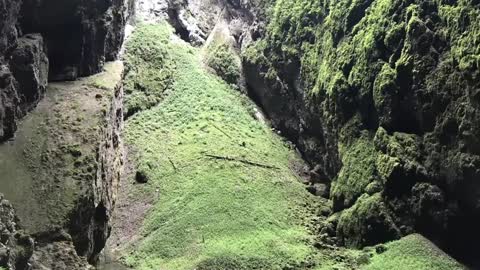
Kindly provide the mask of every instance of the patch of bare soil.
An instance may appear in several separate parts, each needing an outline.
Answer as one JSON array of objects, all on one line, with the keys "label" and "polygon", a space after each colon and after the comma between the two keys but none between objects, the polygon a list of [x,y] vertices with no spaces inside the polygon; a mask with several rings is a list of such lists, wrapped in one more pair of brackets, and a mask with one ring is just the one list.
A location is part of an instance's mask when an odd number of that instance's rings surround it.
[{"label": "patch of bare soil", "polygon": [[133,159],[134,151],[131,147],[126,146],[126,159],[124,169],[119,187],[117,201],[114,212],[113,218],[111,235],[107,243],[106,251],[108,254],[110,260],[118,260],[119,254],[127,248],[139,242],[138,240],[141,236],[141,227],[146,215],[153,205],[153,198],[150,196],[132,196],[132,191],[136,188],[135,175],[136,172]]}]

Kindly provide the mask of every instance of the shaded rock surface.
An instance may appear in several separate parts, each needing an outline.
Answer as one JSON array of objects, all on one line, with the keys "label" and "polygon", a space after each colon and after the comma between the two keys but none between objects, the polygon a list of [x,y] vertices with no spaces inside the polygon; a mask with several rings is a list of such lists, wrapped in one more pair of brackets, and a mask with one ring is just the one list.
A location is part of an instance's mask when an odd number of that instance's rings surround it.
[{"label": "shaded rock surface", "polygon": [[46,97],[39,104],[21,123],[15,140],[0,145],[0,188],[15,206],[21,226],[39,242],[35,247],[33,260],[39,268],[44,267],[56,269],[84,269],[88,262],[95,262],[110,233],[110,220],[115,202],[117,188],[123,161],[123,149],[120,134],[123,124],[123,90],[121,82],[123,67],[122,62],[113,62],[106,65],[103,73],[73,82],[53,83],[49,85]]},{"label": "shaded rock surface", "polygon": [[10,202],[5,199],[1,193],[0,195],[0,267],[2,267],[13,270],[20,270],[27,269],[28,265],[28,261],[33,252],[34,243],[32,238],[19,229],[15,212]]},{"label": "shaded rock surface", "polygon": [[44,40],[40,34],[28,34],[18,39],[17,46],[13,51],[10,61],[11,70],[14,77],[17,81],[17,96],[19,101],[21,116],[32,109],[43,96],[46,88],[49,69],[48,67],[49,63],[46,53],[46,47],[44,44]]},{"label": "shaded rock surface", "polygon": [[50,80],[69,80],[74,79],[78,76],[84,76],[91,75],[100,71],[102,66],[105,62],[114,60],[119,51],[123,41],[124,33],[124,28],[128,18],[128,9],[132,6],[131,1],[116,0],[86,1],[28,0],[24,0],[21,11],[22,17],[20,22],[23,31],[29,33],[40,33],[44,36],[49,49],[50,69]]},{"label": "shaded rock surface", "polygon": [[69,234],[64,231],[50,231],[32,236],[27,234],[19,228],[14,210],[11,204],[0,193],[0,232],[2,240],[0,242],[0,266],[10,270],[37,269],[54,269],[58,270],[79,269],[94,269],[87,263],[86,259],[78,256]]},{"label": "shaded rock surface", "polygon": [[[286,136],[295,142],[306,158],[318,171],[319,178],[332,182],[331,198],[334,204],[334,210],[341,215],[337,235],[345,244],[357,247],[384,241],[417,231],[427,236],[458,257],[470,262],[477,257],[471,247],[478,243],[480,235],[477,229],[480,218],[479,204],[480,154],[478,148],[480,110],[478,96],[480,85],[479,59],[480,7],[477,1],[283,1],[279,0],[274,3],[263,36],[244,52],[244,70],[252,95],[262,106],[275,126]],[[385,233],[377,234],[360,228],[378,223]],[[379,205],[365,217],[363,210],[374,204]]]},{"label": "shaded rock surface", "polygon": [[20,1],[12,0],[0,1],[0,142],[12,137],[16,129],[16,121],[23,116],[37,104],[44,94],[47,80],[73,80],[80,76],[87,76],[101,71],[103,64],[116,58],[123,42],[125,26],[134,7],[134,2],[130,0],[81,1],[31,0]]},{"label": "shaded rock surface", "polygon": [[[19,39],[19,30],[17,26],[21,2],[15,1],[0,1],[0,8],[2,15],[0,18],[0,141],[12,137],[16,129],[16,120],[24,115],[29,109],[35,105],[42,96],[45,90],[48,73],[48,61],[45,56],[45,49],[42,37],[38,35],[30,35]],[[19,84],[17,79],[22,80]]]},{"label": "shaded rock surface", "polygon": [[35,245],[35,249],[29,262],[32,270],[54,269],[63,270],[75,269],[82,270],[94,269],[86,260],[84,257],[78,256],[69,234],[61,230],[59,231],[50,231],[35,236],[36,241]]}]

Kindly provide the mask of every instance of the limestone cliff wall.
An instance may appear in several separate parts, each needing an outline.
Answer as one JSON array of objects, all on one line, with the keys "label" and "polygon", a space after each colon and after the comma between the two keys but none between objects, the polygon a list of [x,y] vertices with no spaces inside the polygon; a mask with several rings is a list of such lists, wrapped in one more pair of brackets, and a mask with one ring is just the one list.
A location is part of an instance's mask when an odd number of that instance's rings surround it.
[{"label": "limestone cliff wall", "polygon": [[362,246],[382,242],[416,231],[423,233],[457,256],[475,260],[476,256],[469,247],[475,246],[480,238],[478,231],[480,216],[480,153],[478,148],[480,135],[480,38],[480,1],[417,1],[413,0],[317,1],[292,1],[276,0],[268,13],[265,34],[244,52],[244,66],[251,93],[263,107],[275,126],[296,143],[305,156],[312,164],[312,181],[331,185],[330,194],[336,214],[329,221],[322,233],[333,237],[338,243],[350,246]]},{"label": "limestone cliff wall", "polygon": [[251,35],[258,35],[257,30],[264,29],[258,25],[264,22],[257,17],[264,17],[266,10],[266,1],[260,0],[247,1],[233,0],[182,0],[178,1],[168,0],[160,0],[156,1],[140,1],[137,5],[138,16],[146,21],[152,21],[167,20],[175,29],[178,35],[183,39],[197,46],[204,44],[210,34],[214,29],[218,22],[223,21],[227,22],[229,30],[237,42],[239,47],[250,42],[252,38]]},{"label": "limestone cliff wall", "polygon": [[0,266],[15,270],[16,269],[26,269],[30,257],[33,253],[33,248],[34,244],[33,239],[19,229],[17,223],[17,219],[13,208],[9,201],[7,201],[0,193],[0,233],[1,237],[0,242]]},{"label": "limestone cliff wall", "polygon": [[[133,12],[134,0],[75,0],[71,1],[51,0],[0,0],[0,143],[12,138],[17,130],[18,121],[31,111],[35,111],[19,133],[22,139],[9,142],[0,153],[0,170],[4,176],[0,181],[13,181],[1,187],[14,187],[17,180],[19,190],[0,190],[11,198],[18,211],[19,221],[38,243],[34,246],[23,247],[29,237],[18,239],[17,226],[13,221],[13,210],[0,212],[0,229],[4,231],[5,237],[0,248],[0,265],[12,269],[26,269],[26,263],[29,259],[33,269],[56,269],[61,266],[70,269],[89,269],[87,261],[94,262],[110,233],[109,223],[123,161],[123,151],[120,136],[122,126],[123,90],[120,83],[122,68],[110,65],[105,75],[69,85],[59,85],[49,88],[49,98],[44,100],[48,81],[74,80],[78,77],[88,76],[102,71],[105,63],[116,59],[123,42],[126,23]],[[22,173],[15,175],[12,165],[21,168]],[[59,92],[61,102],[51,100]],[[90,89],[90,93],[81,93]],[[41,102],[40,108],[35,108]]]},{"label": "limestone cliff wall", "polygon": [[[123,164],[123,147],[121,136],[123,125],[123,85],[122,81],[123,63],[119,61],[105,64],[105,71],[93,76],[82,78],[74,82],[62,82],[50,83],[46,95],[21,123],[14,140],[9,141],[0,146],[0,190],[16,209],[15,227],[11,222],[13,210],[5,211],[0,210],[0,229],[7,228],[12,238],[19,226],[35,240],[35,244],[25,256],[34,269],[89,269],[88,261],[93,264],[104,247],[111,230],[111,219]],[[0,245],[0,266],[7,267],[15,258],[2,259]],[[8,250],[16,250],[23,245],[9,240]]]},{"label": "limestone cliff wall", "polygon": [[35,105],[43,95],[48,80],[73,80],[80,76],[87,76],[99,72],[106,61],[111,61],[115,59],[123,42],[125,25],[133,8],[133,0],[81,0],[69,1],[51,0],[33,1],[1,0],[0,5],[0,141],[12,137],[16,129],[16,121]]}]

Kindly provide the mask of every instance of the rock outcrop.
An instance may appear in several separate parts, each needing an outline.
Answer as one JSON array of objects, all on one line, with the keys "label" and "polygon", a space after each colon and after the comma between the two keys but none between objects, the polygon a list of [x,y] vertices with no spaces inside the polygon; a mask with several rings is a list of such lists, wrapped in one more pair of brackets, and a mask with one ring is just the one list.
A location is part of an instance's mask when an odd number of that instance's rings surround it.
[{"label": "rock outcrop", "polygon": [[30,267],[31,270],[40,270],[49,269],[68,270],[72,269],[77,270],[91,270],[95,268],[88,263],[85,259],[77,254],[75,247],[73,244],[71,236],[66,232],[62,230],[53,231],[45,232],[41,234],[35,235],[35,249],[29,261]]},{"label": "rock outcrop", "polygon": [[[95,76],[82,83],[94,88],[89,98],[97,101],[101,105],[89,112],[91,118],[95,118],[99,113],[103,113],[97,124],[88,125],[90,129],[96,130],[95,135],[83,134],[90,139],[83,142],[84,146],[93,147],[88,151],[82,154],[83,157],[74,162],[76,165],[79,160],[82,164],[79,166],[75,165],[83,174],[89,182],[76,199],[75,208],[70,215],[70,223],[67,228],[72,235],[75,247],[79,255],[86,256],[90,262],[95,262],[103,249],[111,231],[111,219],[115,204],[116,196],[124,163],[123,144],[121,138],[121,134],[123,127],[123,85],[122,81],[123,71],[123,63],[119,62],[108,63],[106,72]],[[92,158],[96,170],[90,171]]]},{"label": "rock outcrop", "polygon": [[43,96],[46,88],[49,69],[48,67],[49,63],[46,53],[46,49],[43,38],[40,34],[28,34],[18,39],[16,48],[13,50],[10,61],[10,66],[13,76],[17,82],[17,96],[19,100],[20,117],[24,115],[34,107]]},{"label": "rock outcrop", "polygon": [[[53,101],[51,95],[23,126],[20,137],[4,148],[21,149],[0,153],[9,157],[0,156],[0,170],[6,170],[6,178],[0,181],[18,181],[19,192],[15,191],[15,184],[2,185],[16,207],[20,222],[36,240],[42,238],[35,247],[29,247],[29,254],[16,254],[13,246],[1,260],[13,270],[20,259],[24,264],[33,253],[30,265],[35,269],[83,269],[88,266],[87,261],[94,262],[102,249],[110,232],[109,221],[115,200],[115,194],[123,160],[123,153],[120,136],[123,119],[123,90],[120,83],[123,66],[118,64],[109,65],[107,73],[70,85],[55,85],[49,89],[53,96],[60,92],[58,101]],[[0,8],[0,143],[11,138],[16,133],[18,120],[34,109],[45,95],[48,81],[71,80],[101,72],[105,62],[115,60],[123,43],[125,26],[134,8],[134,0],[107,0],[103,1],[85,0],[64,1],[50,0],[1,0]],[[50,231],[64,230],[66,237],[59,239],[50,236]],[[13,231],[14,227],[6,222],[10,235],[20,235]],[[12,236],[8,243],[15,244],[16,240],[26,242]],[[10,166],[22,167],[19,173]],[[64,257],[63,261],[55,258],[55,254]],[[16,193],[32,194],[28,197]],[[23,264],[17,269],[27,269]]]},{"label": "rock outcrop", "polygon": [[88,264],[84,258],[78,256],[69,234],[62,230],[45,232],[34,236],[29,235],[19,228],[16,214],[11,204],[0,193],[0,267],[11,270],[20,270],[29,269],[33,270],[52,269],[76,269],[81,270],[94,269]]},{"label": "rock outcrop", "polygon": [[20,38],[17,26],[21,2],[15,1],[0,1],[1,16],[0,21],[0,142],[14,135],[16,128],[16,120],[22,116],[39,101],[45,90],[48,73],[48,61],[45,56],[45,49],[42,37],[38,35],[30,35]]},{"label": "rock outcrop", "polygon": [[204,44],[211,33],[219,23],[225,21],[228,25],[229,31],[236,40],[239,47],[249,43],[252,39],[251,35],[258,35],[257,30],[264,29],[257,24],[264,23],[256,17],[264,17],[265,11],[266,1],[214,0],[167,0],[147,1],[143,0],[138,2],[137,9],[139,17],[148,22],[157,22],[161,20],[168,20],[175,29],[178,35],[186,41],[198,46]]},{"label": "rock outcrop", "polygon": [[124,29],[134,5],[132,0],[83,1],[29,0],[19,1],[13,0],[1,0],[0,6],[0,141],[11,138],[16,130],[16,121],[23,116],[38,103],[45,91],[47,80],[73,80],[80,76],[87,76],[99,72],[106,61],[111,61],[116,58],[124,39]]},{"label": "rock outcrop", "polygon": [[71,82],[60,82],[50,83],[46,95],[19,127],[15,140],[7,142],[0,147],[0,175],[5,175],[0,186],[17,210],[18,222],[36,241],[31,264],[36,269],[52,268],[57,269],[86,269],[88,262],[94,263],[102,250],[110,233],[110,224],[123,163],[123,147],[120,135],[123,124],[123,87],[121,82],[123,69],[123,64],[119,61],[105,64],[105,72]]},{"label": "rock outcrop", "polygon": [[28,262],[33,253],[34,244],[33,239],[18,228],[15,212],[10,202],[5,199],[1,193],[0,196],[0,268],[3,267],[12,270],[22,270],[28,268]]},{"label": "rock outcrop", "polygon": [[[357,247],[386,241],[418,230],[460,258],[468,260],[477,258],[472,248],[480,239],[478,229],[480,217],[480,152],[478,147],[480,135],[480,82],[480,38],[480,7],[478,1],[302,1],[287,1],[277,0],[271,14],[265,34],[245,51],[243,61],[248,84],[252,94],[262,106],[276,127],[296,144],[315,169],[319,181],[331,181],[331,198],[339,218],[336,232],[332,233],[339,243]],[[372,228],[381,233],[372,233]]]},{"label": "rock outcrop", "polygon": [[20,22],[22,30],[28,33],[42,33],[48,45],[48,53],[50,61],[50,80],[72,80],[80,76],[87,76],[99,72],[105,61],[111,61],[115,59],[123,42],[124,34],[124,28],[128,18],[128,9],[132,4],[122,0],[82,1],[77,0],[71,1],[43,0],[24,0],[21,11],[22,18]]}]

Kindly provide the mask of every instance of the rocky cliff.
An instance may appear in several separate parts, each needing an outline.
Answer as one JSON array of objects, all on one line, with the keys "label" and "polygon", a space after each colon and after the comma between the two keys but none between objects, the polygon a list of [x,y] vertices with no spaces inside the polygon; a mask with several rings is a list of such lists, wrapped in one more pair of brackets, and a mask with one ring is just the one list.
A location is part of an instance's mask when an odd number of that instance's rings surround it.
[{"label": "rocky cliff", "polygon": [[311,180],[309,190],[333,200],[334,213],[318,233],[341,245],[360,247],[384,242],[415,232],[420,232],[461,259],[475,259],[472,248],[480,239],[477,229],[480,215],[480,184],[480,153],[478,148],[480,135],[480,71],[480,2],[473,0],[450,1],[382,0],[303,1],[271,0],[258,1],[184,0],[180,1],[160,1],[145,10],[150,11],[150,18],[167,18],[182,38],[196,45],[204,43],[218,25],[226,23],[236,50],[242,52],[243,71],[250,95],[261,105],[275,128],[295,143],[312,167],[306,172]]},{"label": "rocky cliff", "polygon": [[[124,65],[118,61],[106,64],[104,72],[72,82],[62,82],[50,83],[46,95],[20,124],[15,139],[0,145],[0,189],[15,207],[18,218],[16,222],[35,240],[35,245],[30,249],[33,253],[26,257],[34,269],[86,269],[90,266],[87,262],[94,263],[102,250],[110,233],[111,220],[123,162],[123,148],[120,136],[123,124],[123,90],[121,80]],[[12,235],[16,235],[12,230],[9,221],[4,219],[14,215],[3,211],[1,217],[0,228],[6,227]],[[10,241],[12,251],[17,249],[17,243]],[[0,261],[0,266],[11,267],[7,262]],[[15,269],[27,269],[22,266]]]},{"label": "rocky cliff", "polygon": [[390,240],[415,231],[421,232],[457,256],[466,260],[475,259],[473,248],[480,238],[478,230],[480,214],[480,153],[478,148],[480,135],[480,38],[480,3],[476,1],[417,1],[413,0],[319,1],[288,1],[278,0],[272,4],[265,33],[244,52],[244,68],[251,93],[263,107],[275,126],[286,136],[295,142],[312,166],[312,183],[324,183],[331,185],[329,198],[333,200],[335,213],[321,232],[334,238],[339,244],[360,247]]},{"label": "rocky cliff", "polygon": [[229,29],[239,46],[249,43],[252,39],[251,35],[258,35],[257,30],[264,29],[257,24],[264,23],[258,17],[264,18],[267,4],[266,1],[257,0],[251,1],[229,0],[208,0],[204,1],[198,0],[160,0],[156,1],[140,1],[137,9],[140,17],[149,22],[158,22],[162,20],[167,20],[175,29],[177,34],[183,39],[197,46],[205,43],[208,37],[218,23],[223,21],[227,22]]},{"label": "rocky cliff", "polygon": [[[102,249],[110,232],[109,220],[113,207],[123,157],[120,136],[122,124],[122,110],[123,90],[120,83],[123,68],[118,64],[109,65],[106,72],[101,75],[70,84],[53,84],[46,92],[48,81],[71,80],[101,72],[105,62],[115,60],[124,40],[124,29],[134,1],[113,0],[99,1],[88,0],[76,1],[33,1],[1,0],[0,5],[0,143],[13,137],[18,125],[20,130],[14,140],[0,145],[0,170],[2,174],[0,192],[5,193],[15,207],[19,218],[15,218],[11,206],[2,199],[0,212],[2,237],[0,251],[0,266],[12,269],[27,269],[27,263],[34,269],[89,269],[87,261],[94,262]],[[31,237],[17,232],[19,223]],[[19,119],[34,110],[23,123],[18,124]],[[43,100],[47,91],[49,97]]]},{"label": "rocky cliff", "polygon": [[0,195],[0,233],[1,237],[0,242],[0,267],[8,267],[8,269],[26,269],[28,264],[29,259],[33,253],[33,248],[34,244],[33,239],[19,229],[17,223],[17,219],[13,208],[10,203],[4,199],[3,195]]},{"label": "rocky cliff", "polygon": [[124,36],[124,30],[130,11],[133,7],[133,0],[110,0],[100,1],[86,0],[68,1],[46,0],[39,1],[27,0],[23,1],[1,0],[0,6],[0,141],[11,138],[16,129],[16,121],[25,115],[40,99],[44,94],[47,80],[73,80],[80,76],[86,76],[99,72],[105,62],[114,60],[119,52]]}]

